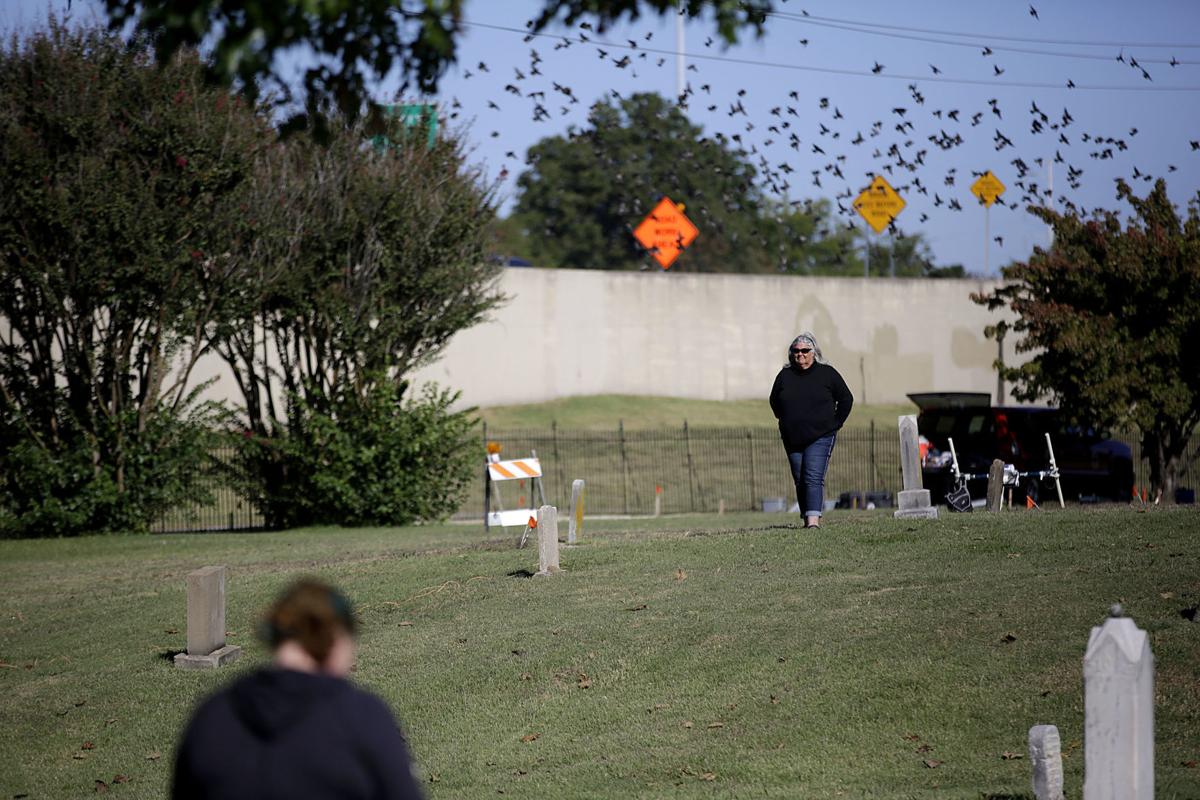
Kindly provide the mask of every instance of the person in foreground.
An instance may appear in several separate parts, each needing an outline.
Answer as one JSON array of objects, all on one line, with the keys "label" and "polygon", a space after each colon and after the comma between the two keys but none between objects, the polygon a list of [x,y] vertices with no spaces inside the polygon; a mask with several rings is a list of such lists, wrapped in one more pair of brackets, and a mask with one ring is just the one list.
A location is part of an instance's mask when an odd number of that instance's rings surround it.
[{"label": "person in foreground", "polygon": [[380,699],[355,687],[347,679],[355,661],[355,621],[349,601],[332,587],[312,579],[302,579],[286,590],[269,611],[261,632],[273,651],[273,664],[236,681],[203,702],[187,727],[176,754],[172,788],[172,798],[343,798],[420,799],[405,742],[391,712]]},{"label": "person in foreground", "polygon": [[776,376],[769,399],[789,461],[799,505],[805,516],[805,528],[819,528],[823,510],[824,483],[838,431],[849,416],[853,403],[853,397],[841,375],[825,360],[812,332],[803,332],[793,340],[788,351],[788,363]]}]

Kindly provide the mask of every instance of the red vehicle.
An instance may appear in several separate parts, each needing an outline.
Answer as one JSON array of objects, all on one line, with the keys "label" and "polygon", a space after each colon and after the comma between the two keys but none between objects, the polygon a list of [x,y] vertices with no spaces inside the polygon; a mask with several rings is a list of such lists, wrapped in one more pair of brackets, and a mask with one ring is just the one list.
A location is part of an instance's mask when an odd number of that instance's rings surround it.
[{"label": "red vehicle", "polygon": [[[1130,498],[1134,479],[1131,448],[1093,428],[1070,424],[1057,409],[1045,407],[992,406],[990,394],[963,392],[910,393],[908,397],[919,407],[918,432],[929,443],[923,464],[923,486],[930,490],[932,502],[943,503],[954,482],[949,441],[952,437],[961,473],[986,476],[993,460],[998,459],[1024,473],[1045,470],[1051,465],[1045,434],[1049,433],[1065,499],[1079,501],[1115,500],[1124,502]],[[1027,494],[1035,500],[1054,496],[1053,480],[1022,479],[1014,489],[1014,500],[1023,502]],[[986,478],[974,478],[967,485],[973,499],[986,496]]]}]

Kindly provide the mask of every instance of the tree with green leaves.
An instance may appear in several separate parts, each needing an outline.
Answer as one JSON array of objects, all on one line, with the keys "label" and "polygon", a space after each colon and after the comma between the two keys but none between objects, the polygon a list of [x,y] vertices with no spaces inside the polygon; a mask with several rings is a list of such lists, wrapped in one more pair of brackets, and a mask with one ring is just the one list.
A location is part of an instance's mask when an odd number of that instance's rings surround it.
[{"label": "tree with green leaves", "polygon": [[48,30],[9,44],[0,54],[0,251],[0,535],[27,536],[142,529],[185,494],[204,459],[217,412],[197,399],[191,370],[210,345],[212,332],[229,317],[231,292],[240,284],[242,263],[229,255],[227,231],[239,217],[238,206],[258,152],[277,138],[250,104],[205,84],[197,57],[184,53],[157,69],[143,40],[130,43],[96,29],[71,29],[51,18]]},{"label": "tree with green leaves", "polygon": [[[186,496],[205,467],[222,468],[208,454],[219,430],[237,426],[242,487],[273,524],[409,522],[439,517],[453,510],[476,462],[466,413],[450,411],[455,395],[442,391],[410,392],[405,377],[502,299],[493,287],[496,270],[483,259],[484,231],[493,217],[491,196],[476,172],[465,168],[461,146],[452,136],[433,141],[395,120],[381,146],[371,143],[364,128],[327,118],[321,143],[304,131],[280,141],[266,110],[205,82],[201,60],[186,51],[160,67],[144,41],[52,22],[49,28],[0,52],[0,269],[0,536],[33,536],[143,529]],[[243,397],[238,410],[203,402],[192,369],[209,352],[225,357]]]},{"label": "tree with green leaves", "polygon": [[766,223],[764,228],[769,241],[768,248],[773,250],[778,259],[777,271],[798,275],[861,276],[861,262],[856,255],[858,231],[851,227],[837,224],[832,216],[832,205],[829,200],[822,198],[794,204],[777,201],[768,202],[765,214]]},{"label": "tree with green leaves", "polygon": [[[672,269],[703,272],[773,272],[810,269],[809,257],[823,262],[830,255],[817,253],[811,246],[828,238],[828,204],[808,204],[807,210],[771,201],[757,184],[755,167],[721,135],[709,139],[676,105],[656,94],[638,93],[615,102],[606,98],[592,107],[587,128],[540,140],[526,156],[531,167],[518,177],[519,193],[512,216],[540,265],[578,268],[635,269],[650,263],[643,247],[633,238],[633,230],[665,195],[684,206],[684,212],[700,231],[699,238],[680,257]],[[827,242],[846,247],[842,237]],[[511,239],[511,228],[503,232]]]},{"label": "tree with green leaves", "polygon": [[[334,109],[353,122],[367,108],[378,109],[369,96],[367,86],[394,72],[401,77],[400,93],[411,90],[434,94],[440,77],[457,56],[457,41],[463,30],[464,0],[177,0],[104,0],[113,30],[124,30],[130,25],[153,38],[162,64],[182,48],[212,47],[210,77],[225,85],[238,84],[251,94],[263,86],[288,99],[288,75],[281,74],[279,56],[299,50],[315,57],[303,76],[305,113],[297,113],[284,128],[297,131]],[[731,44],[745,27],[761,33],[770,0],[542,0],[541,12],[528,25],[534,34],[557,22],[569,25],[588,17],[600,31],[626,18],[637,19],[644,10],[661,16],[681,8],[691,17],[710,12],[720,35]]]},{"label": "tree with green leaves", "polygon": [[[965,271],[961,265],[939,267],[935,265],[932,251],[921,232],[906,234],[900,230],[883,239],[877,239],[869,243],[869,258],[868,273],[873,276],[922,277],[940,278],[945,277],[965,277]],[[862,261],[857,261],[858,269],[862,270]]]},{"label": "tree with green leaves", "polygon": [[[1200,336],[1200,192],[1190,203],[1185,220],[1168,199],[1165,181],[1159,180],[1147,197],[1138,198],[1124,181],[1117,181],[1118,197],[1129,203],[1135,213],[1124,225],[1116,212],[1098,211],[1086,220],[1073,212],[1031,207],[1029,211],[1052,226],[1055,238],[1049,250],[1036,249],[1028,261],[1004,267],[1005,286],[973,298],[990,309],[1009,308],[1018,316],[1011,329],[1022,336],[1016,351],[1035,354],[1019,368],[997,365],[1005,379],[1014,382],[1014,396],[1025,401],[1048,397],[1076,420],[1106,427],[1134,427],[1140,432],[1142,452],[1150,461],[1151,485],[1156,497],[1172,497],[1189,439],[1200,422],[1200,356],[1195,346]],[[989,337],[1004,337],[1011,326],[1003,322],[986,329]]]},{"label": "tree with green leaves", "polygon": [[449,411],[456,395],[434,390],[413,398],[408,391],[407,375],[436,356],[456,332],[475,323],[503,299],[495,287],[498,270],[484,261],[485,234],[494,214],[491,195],[476,172],[466,169],[460,141],[444,135],[429,146],[426,135],[393,128],[388,146],[366,146],[366,127],[334,120],[326,128],[332,137],[319,143],[308,133],[296,134],[263,154],[237,242],[256,274],[248,276],[246,314],[224,332],[218,347],[233,372],[244,401],[243,484],[273,527],[313,524],[404,524],[453,512],[476,461],[467,413]]}]

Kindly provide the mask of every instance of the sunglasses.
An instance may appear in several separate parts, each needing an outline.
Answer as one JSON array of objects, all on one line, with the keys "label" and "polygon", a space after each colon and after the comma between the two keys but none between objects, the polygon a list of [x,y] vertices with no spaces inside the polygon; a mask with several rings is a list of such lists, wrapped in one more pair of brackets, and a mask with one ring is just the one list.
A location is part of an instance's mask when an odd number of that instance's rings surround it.
[{"label": "sunglasses", "polygon": [[812,348],[800,348],[798,349],[792,349],[788,352],[793,355],[797,355],[802,354],[806,355],[812,352]]}]

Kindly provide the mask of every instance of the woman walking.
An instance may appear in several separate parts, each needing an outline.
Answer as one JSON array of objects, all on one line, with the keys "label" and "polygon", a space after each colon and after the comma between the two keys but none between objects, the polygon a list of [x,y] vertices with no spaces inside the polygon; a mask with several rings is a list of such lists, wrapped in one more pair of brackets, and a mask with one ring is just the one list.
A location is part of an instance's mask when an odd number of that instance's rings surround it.
[{"label": "woman walking", "polygon": [[780,433],[788,457],[800,508],[805,517],[805,528],[819,528],[823,510],[824,482],[838,431],[849,416],[853,402],[853,396],[838,371],[825,361],[814,335],[810,332],[803,332],[792,341],[788,351],[788,363],[776,376],[769,399],[772,410],[778,421]]}]

